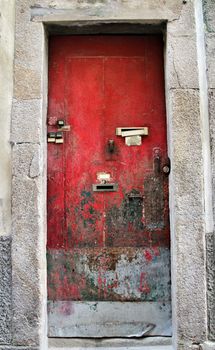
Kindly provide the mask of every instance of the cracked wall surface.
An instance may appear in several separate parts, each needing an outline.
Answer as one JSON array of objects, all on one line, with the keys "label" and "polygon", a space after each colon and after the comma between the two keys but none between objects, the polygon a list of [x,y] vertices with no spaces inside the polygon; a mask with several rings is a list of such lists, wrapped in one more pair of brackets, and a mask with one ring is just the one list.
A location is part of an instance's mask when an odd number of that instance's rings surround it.
[{"label": "cracked wall surface", "polygon": [[[206,288],[206,261],[205,236],[207,236],[208,305],[210,340],[215,339],[214,256],[214,241],[213,232],[207,231],[205,215],[205,190],[208,186],[204,171],[207,155],[205,151],[204,137],[206,137],[203,108],[205,91],[201,79],[204,69],[200,64],[198,32],[197,6],[201,5],[201,0],[144,0],[16,0],[16,20],[14,76],[11,70],[8,74],[10,84],[14,77],[11,135],[10,139],[12,147],[12,263],[10,259],[10,218],[3,223],[6,229],[1,231],[6,235],[0,242],[3,254],[0,258],[0,278],[2,272],[4,276],[0,284],[5,295],[0,294],[0,335],[0,349],[47,349],[46,330],[46,202],[46,121],[47,99],[47,50],[46,33],[43,23],[50,29],[54,24],[58,29],[64,27],[69,31],[70,26],[78,25],[79,30],[86,25],[116,22],[147,24],[156,26],[166,22],[165,49],[165,68],[169,154],[172,161],[172,171],[170,177],[170,195],[172,246],[173,345],[176,350],[214,349],[214,343],[207,343],[208,337]],[[215,45],[214,41],[215,31],[214,0],[204,0],[204,12],[206,28],[206,39],[211,140],[212,172],[214,178],[215,172],[214,147],[215,123],[213,119],[215,104]],[[6,147],[4,152],[0,142],[0,151],[7,155],[7,160],[1,165],[6,169],[10,169],[10,149],[7,135],[4,141]],[[7,117],[7,122],[0,122],[9,134],[9,112],[11,104],[9,99],[3,112]],[[8,198],[10,187],[9,182],[10,176],[7,177],[5,198]],[[0,6],[7,6],[11,1],[1,0]],[[1,206],[1,180],[0,176],[0,210]],[[11,292],[13,306],[11,319]],[[12,290],[11,287],[11,263],[12,265]],[[2,221],[0,212],[0,226]]]}]

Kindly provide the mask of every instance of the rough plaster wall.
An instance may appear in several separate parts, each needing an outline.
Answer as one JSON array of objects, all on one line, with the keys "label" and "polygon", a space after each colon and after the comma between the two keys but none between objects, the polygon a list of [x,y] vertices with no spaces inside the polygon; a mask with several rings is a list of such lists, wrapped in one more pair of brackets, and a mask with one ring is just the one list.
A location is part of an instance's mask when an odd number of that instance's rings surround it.
[{"label": "rough plaster wall", "polygon": [[[209,114],[210,122],[210,134],[211,148],[212,170],[212,184],[213,202],[214,220],[215,218],[215,0],[204,0],[203,2],[204,10],[205,32],[207,63],[208,89]],[[208,289],[208,313],[209,321],[208,325],[209,329],[209,337],[211,340],[215,340],[215,240],[214,233],[212,233],[207,235],[207,267]]]},{"label": "rough plaster wall", "polygon": [[11,158],[10,135],[11,112],[13,81],[13,63],[14,41],[14,13],[15,7],[14,0],[0,0],[0,128],[1,132],[0,143],[0,344],[9,344],[11,340],[11,240],[10,236],[11,232],[11,204],[10,206],[11,198],[10,199],[11,192]]},{"label": "rough plaster wall", "polygon": [[0,128],[1,132],[0,145],[0,218],[0,236],[6,234],[10,234],[11,219],[10,212],[10,200],[11,202],[10,194],[11,180],[10,157],[11,152],[9,140],[10,140],[10,121],[12,100],[13,78],[13,62],[14,40],[14,9],[15,7],[14,0],[0,0],[0,77],[1,86],[0,103]]},{"label": "rough plaster wall", "polygon": [[0,128],[1,132],[0,145],[0,218],[0,235],[10,234],[10,226],[11,222],[10,209],[10,188],[11,180],[10,157],[11,150],[9,141],[10,139],[10,120],[12,99],[13,79],[13,65],[14,31],[14,0],[0,0],[0,77],[1,84],[0,105]]},{"label": "rough plaster wall", "polygon": [[33,348],[38,346],[42,349],[46,349],[46,305],[47,301],[46,290],[46,250],[45,246],[46,240],[46,189],[45,184],[46,160],[44,160],[46,147],[45,137],[46,131],[46,69],[44,69],[46,53],[45,33],[42,23],[31,23],[30,18],[30,7],[32,2],[28,0],[16,0],[16,25],[14,71],[14,86],[11,134],[13,160],[12,175],[12,288],[13,311],[12,328],[13,335],[12,342],[13,346]]},{"label": "rough plaster wall", "polygon": [[10,237],[5,236],[1,236],[0,239],[0,344],[6,344],[10,343],[11,339],[11,286],[12,288],[11,281],[11,260],[10,256],[11,250],[11,241]]},{"label": "rough plaster wall", "polygon": [[198,61],[198,29],[196,11],[197,1],[187,1],[178,20],[167,24],[167,65],[168,69],[166,73],[169,126],[170,134],[169,145],[172,164],[172,171],[170,175],[170,205],[172,241],[171,245],[172,254],[173,327],[175,335],[174,344],[176,350],[200,349],[200,344],[204,343],[207,337],[206,291],[205,268],[205,218],[203,214],[204,210],[204,192],[203,187],[205,186],[204,169],[203,135],[202,120],[201,92],[200,83],[201,67]]}]

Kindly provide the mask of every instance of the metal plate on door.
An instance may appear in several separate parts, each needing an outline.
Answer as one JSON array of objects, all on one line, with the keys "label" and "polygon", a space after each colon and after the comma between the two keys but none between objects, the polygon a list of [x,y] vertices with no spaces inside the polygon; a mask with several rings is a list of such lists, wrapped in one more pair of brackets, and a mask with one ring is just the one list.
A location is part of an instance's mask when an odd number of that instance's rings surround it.
[{"label": "metal plate on door", "polygon": [[93,191],[94,192],[113,192],[118,190],[118,184],[114,183],[107,183],[109,184],[105,183],[107,184],[94,184],[92,185]]}]

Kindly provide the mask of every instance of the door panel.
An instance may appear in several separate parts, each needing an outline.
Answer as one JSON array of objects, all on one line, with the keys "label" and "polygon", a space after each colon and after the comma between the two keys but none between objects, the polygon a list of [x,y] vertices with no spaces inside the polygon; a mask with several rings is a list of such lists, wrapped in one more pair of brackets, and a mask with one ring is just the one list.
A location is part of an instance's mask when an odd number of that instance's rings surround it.
[{"label": "door panel", "polygon": [[[162,168],[167,160],[165,108],[162,49],[162,38],[158,36],[75,36],[71,37],[52,37],[50,43],[49,95],[48,128],[49,132],[56,131],[57,120],[62,119],[72,127],[70,131],[64,134],[64,144],[48,144],[48,288],[50,336],[119,336],[131,336],[132,332],[140,334],[146,333],[152,335],[170,335],[170,275],[169,242],[168,177],[163,173]],[[148,127],[149,135],[141,137],[141,145],[127,146],[124,137],[115,135],[118,127]],[[95,192],[94,190],[99,184],[103,189],[109,184],[115,184],[116,190],[109,192]],[[83,310],[91,320],[89,325],[80,316]],[[135,316],[135,311],[139,304],[142,316]],[[132,317],[128,317],[127,308]]]}]

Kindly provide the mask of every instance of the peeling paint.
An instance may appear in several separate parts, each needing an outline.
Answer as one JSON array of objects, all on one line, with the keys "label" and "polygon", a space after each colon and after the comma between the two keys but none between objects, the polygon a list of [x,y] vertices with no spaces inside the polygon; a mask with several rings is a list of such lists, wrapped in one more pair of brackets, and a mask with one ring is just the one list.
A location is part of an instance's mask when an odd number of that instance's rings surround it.
[{"label": "peeling paint", "polygon": [[48,254],[49,295],[52,300],[113,300],[120,301],[131,300],[142,301],[169,300],[170,296],[170,279],[169,266],[170,260],[168,248],[159,248],[157,253],[152,249],[138,249],[126,248],[122,249],[112,248],[100,250],[101,249],[78,249],[66,252],[62,251],[53,251]]},{"label": "peeling paint", "polygon": [[[53,118],[58,112],[62,114],[62,105],[65,109],[64,115],[69,117],[64,122],[71,126],[71,132],[65,134],[63,146],[58,148],[49,143],[48,224],[48,299],[57,302],[65,301],[85,303],[94,302],[92,311],[97,309],[101,302],[131,302],[170,303],[170,262],[169,239],[168,198],[168,177],[162,173],[163,160],[167,154],[163,68],[163,49],[162,36],[149,37],[143,37],[108,36],[86,36],[60,37],[52,37],[50,48],[50,88],[48,122],[48,128],[54,132]],[[131,145],[127,147],[123,138],[116,135],[116,128],[124,125],[142,125],[148,128],[149,133],[142,141],[141,145]],[[95,192],[92,185],[103,182],[117,184],[117,190],[112,192]],[[66,308],[61,310],[66,318],[71,311]],[[112,327],[107,323],[104,327]],[[151,64],[153,58],[155,65]]]}]

